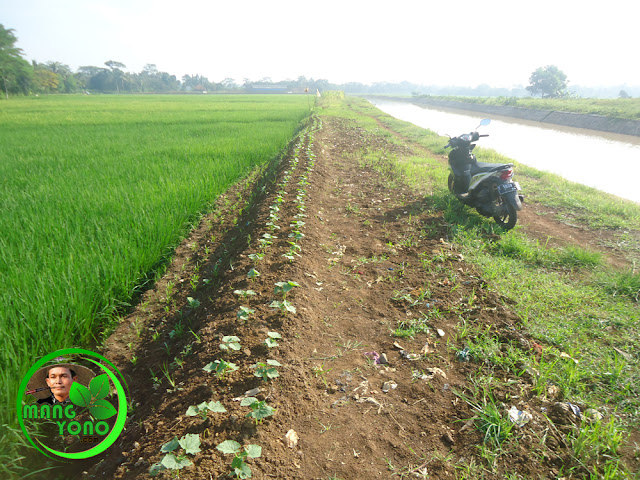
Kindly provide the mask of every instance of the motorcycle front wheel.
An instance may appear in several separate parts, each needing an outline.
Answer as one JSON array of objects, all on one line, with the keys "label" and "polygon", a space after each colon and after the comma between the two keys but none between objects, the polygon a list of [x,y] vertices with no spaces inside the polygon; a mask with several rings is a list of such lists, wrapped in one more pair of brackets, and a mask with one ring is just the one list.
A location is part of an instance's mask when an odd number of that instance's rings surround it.
[{"label": "motorcycle front wheel", "polygon": [[509,202],[505,202],[497,206],[502,212],[493,216],[496,223],[506,230],[514,228],[517,222],[517,211]]},{"label": "motorcycle front wheel", "polygon": [[454,188],[455,190],[454,183],[454,178],[455,178],[453,173],[450,173],[448,179],[448,188],[451,193],[454,193]]}]

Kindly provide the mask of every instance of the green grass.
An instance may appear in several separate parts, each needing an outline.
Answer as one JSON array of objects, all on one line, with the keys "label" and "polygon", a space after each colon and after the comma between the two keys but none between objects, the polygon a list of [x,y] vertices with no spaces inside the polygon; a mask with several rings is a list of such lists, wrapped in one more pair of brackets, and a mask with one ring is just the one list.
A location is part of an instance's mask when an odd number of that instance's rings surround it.
[{"label": "green grass", "polygon": [[57,349],[90,344],[98,338],[103,321],[129,302],[138,287],[154,278],[154,271],[170,257],[172,249],[220,194],[252,170],[276,157],[291,139],[310,110],[304,96],[237,96],[142,96],[50,97],[15,99],[3,103],[0,113],[0,204],[3,210],[0,219],[0,381],[3,385],[0,425],[16,425],[13,411],[19,380],[37,357]]},{"label": "green grass", "polygon": [[436,99],[493,105],[503,105],[551,111],[560,111],[599,115],[636,120],[640,120],[640,98],[615,99],[576,98],[558,99],[547,99],[524,97],[463,97],[447,96],[445,97],[429,97]]},{"label": "green grass", "polygon": [[[560,388],[560,398],[598,410],[606,415],[605,420],[592,426],[586,425],[566,439],[573,449],[573,459],[565,474],[589,471],[592,478],[624,478],[625,469],[621,462],[619,447],[629,430],[637,430],[640,425],[640,364],[633,354],[640,350],[640,335],[637,328],[640,317],[640,275],[631,269],[617,270],[608,266],[601,254],[578,245],[552,249],[546,242],[527,237],[520,228],[507,232],[453,199],[446,189],[447,168],[442,147],[446,142],[434,133],[392,118],[359,99],[346,98],[342,113],[335,107],[329,114],[357,121],[356,125],[369,133],[424,147],[424,154],[395,156],[385,152],[366,150],[359,155],[368,166],[403,176],[403,180],[424,195],[425,208],[441,212],[449,228],[449,239],[480,272],[489,289],[508,299],[508,307],[521,319],[523,331],[544,348],[540,357],[505,338],[497,328],[481,328],[468,324],[464,310],[448,312],[462,318],[457,340],[469,347],[471,360],[490,378],[519,378],[527,372],[535,394],[544,396],[550,384]],[[594,230],[606,228],[618,242],[616,246],[631,258],[639,258],[640,206],[527,167],[515,165],[523,190],[539,205],[553,210],[561,221],[569,221]],[[495,447],[481,446],[481,457],[490,465],[509,441],[491,398],[479,390],[466,399],[480,420],[478,426]],[[477,149],[478,160],[503,163],[506,159],[491,151]],[[404,325],[395,334],[412,335],[411,329]],[[444,268],[427,262],[425,268]],[[381,123],[390,130],[382,132]]]}]

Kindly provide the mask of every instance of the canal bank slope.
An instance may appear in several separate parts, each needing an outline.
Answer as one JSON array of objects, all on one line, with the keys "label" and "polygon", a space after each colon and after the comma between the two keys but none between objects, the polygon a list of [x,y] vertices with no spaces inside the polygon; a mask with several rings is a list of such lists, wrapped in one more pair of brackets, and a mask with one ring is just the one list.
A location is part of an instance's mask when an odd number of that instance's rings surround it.
[{"label": "canal bank slope", "polygon": [[[520,107],[488,105],[427,98],[411,98],[393,97],[393,101],[401,101],[421,105],[425,105],[477,112],[493,115],[499,115],[527,120],[579,128],[636,136],[640,136],[640,121],[631,120],[592,114],[581,114],[568,112],[532,109]],[[390,100],[390,97],[383,97]]]}]

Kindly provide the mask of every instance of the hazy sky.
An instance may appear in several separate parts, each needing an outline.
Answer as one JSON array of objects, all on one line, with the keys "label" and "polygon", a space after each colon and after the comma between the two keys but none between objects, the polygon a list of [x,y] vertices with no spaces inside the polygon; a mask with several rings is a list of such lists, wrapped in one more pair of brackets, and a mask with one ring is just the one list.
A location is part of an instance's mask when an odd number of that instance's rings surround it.
[{"label": "hazy sky", "polygon": [[104,61],[115,60],[125,64],[128,71],[139,72],[148,62],[180,78],[185,74],[201,74],[216,82],[226,77],[255,80],[268,77],[275,81],[303,76],[342,82],[410,81],[423,84],[473,86],[485,83],[494,86],[528,85],[530,74],[538,67],[555,63],[568,77],[570,85],[640,85],[638,21],[640,4],[637,0],[538,0],[531,2],[480,0],[473,1],[391,0],[323,0],[315,2],[281,0],[0,0],[0,23],[14,30],[26,58],[40,62],[59,61],[76,69],[83,65],[104,66]]}]

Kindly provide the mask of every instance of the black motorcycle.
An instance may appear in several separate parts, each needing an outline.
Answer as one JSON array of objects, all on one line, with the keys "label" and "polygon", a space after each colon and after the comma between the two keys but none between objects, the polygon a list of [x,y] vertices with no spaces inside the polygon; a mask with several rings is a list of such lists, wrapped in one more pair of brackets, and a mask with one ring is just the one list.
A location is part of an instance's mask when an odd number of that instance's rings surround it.
[{"label": "black motorcycle", "polygon": [[[520,192],[520,187],[518,183],[513,181],[513,164],[498,164],[478,162],[472,151],[480,137],[488,137],[475,131],[470,133],[451,138],[445,148],[453,148],[447,157],[451,171],[448,181],[448,188],[462,203],[474,208],[483,216],[492,217],[502,227],[507,230],[512,229],[517,223],[517,212],[521,210],[524,197]],[[478,127],[488,125],[491,119],[483,119]]]}]

